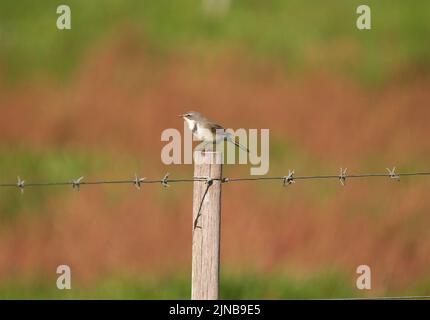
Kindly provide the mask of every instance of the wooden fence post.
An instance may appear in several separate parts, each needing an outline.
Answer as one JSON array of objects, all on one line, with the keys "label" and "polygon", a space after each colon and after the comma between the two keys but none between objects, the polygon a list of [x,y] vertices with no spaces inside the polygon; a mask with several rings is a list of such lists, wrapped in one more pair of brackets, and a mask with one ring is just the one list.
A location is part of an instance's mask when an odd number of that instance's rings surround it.
[{"label": "wooden fence post", "polygon": [[[192,288],[191,299],[196,300],[215,299],[219,299],[219,277],[220,255],[221,189],[221,180],[214,180],[208,184],[206,181],[195,181],[193,191],[193,221],[192,252]],[[220,179],[222,176],[222,152],[195,151],[194,156],[194,177],[208,177],[212,179]]]}]

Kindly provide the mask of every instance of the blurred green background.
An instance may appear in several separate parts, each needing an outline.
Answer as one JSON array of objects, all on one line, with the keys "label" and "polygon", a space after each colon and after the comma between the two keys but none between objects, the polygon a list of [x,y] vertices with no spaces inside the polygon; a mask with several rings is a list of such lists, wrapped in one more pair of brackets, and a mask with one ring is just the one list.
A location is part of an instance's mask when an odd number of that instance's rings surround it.
[{"label": "blurred green background", "polygon": [[[194,108],[228,127],[271,128],[270,175],[285,175],[290,167],[306,174],[338,173],[339,167],[348,167],[350,172],[380,172],[395,165],[402,171],[428,170],[430,147],[427,141],[430,97],[430,1],[382,0],[368,3],[372,11],[372,30],[360,31],[356,27],[358,1],[331,0],[326,2],[234,0],[229,2],[194,0],[172,1],[5,1],[0,2],[0,183],[15,182],[18,175],[27,181],[62,181],[83,176],[87,179],[132,178],[136,172],[149,178],[161,178],[167,170],[175,177],[192,176],[192,165],[165,166],[160,162],[161,130],[172,127],[183,130],[176,115]],[[229,299],[290,298],[323,298],[429,294],[430,240],[428,233],[430,204],[427,199],[429,184],[425,178],[410,178],[398,184],[387,181],[352,181],[343,189],[335,182],[297,183],[289,189],[270,182],[224,186],[223,203],[221,297]],[[0,298],[77,298],[188,299],[190,295],[191,251],[191,185],[183,184],[163,190],[157,186],[144,186],[140,192],[128,186],[85,187],[76,193],[66,187],[27,189],[22,196],[16,189],[0,189]],[[365,263],[372,268],[372,290],[363,292],[355,288],[356,267]],[[56,288],[56,266],[67,263],[72,269],[72,291],[61,291]],[[58,30],[56,9],[61,3],[71,6],[72,30]],[[226,165],[225,176],[247,175],[250,167]],[[231,3],[218,12],[216,3]]]}]

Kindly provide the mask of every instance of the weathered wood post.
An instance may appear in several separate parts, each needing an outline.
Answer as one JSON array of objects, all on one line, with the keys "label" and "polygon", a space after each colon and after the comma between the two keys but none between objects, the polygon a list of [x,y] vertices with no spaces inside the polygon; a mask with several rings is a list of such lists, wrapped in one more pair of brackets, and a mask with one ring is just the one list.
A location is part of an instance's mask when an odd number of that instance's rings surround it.
[{"label": "weathered wood post", "polygon": [[[209,182],[203,181],[195,181],[193,192],[193,215],[192,256],[192,290],[191,297],[193,300],[214,299],[219,299],[219,277],[220,255],[221,189],[221,180],[214,180]],[[194,156],[194,177],[207,177],[211,179],[221,179],[222,175],[222,152],[195,151]]]}]

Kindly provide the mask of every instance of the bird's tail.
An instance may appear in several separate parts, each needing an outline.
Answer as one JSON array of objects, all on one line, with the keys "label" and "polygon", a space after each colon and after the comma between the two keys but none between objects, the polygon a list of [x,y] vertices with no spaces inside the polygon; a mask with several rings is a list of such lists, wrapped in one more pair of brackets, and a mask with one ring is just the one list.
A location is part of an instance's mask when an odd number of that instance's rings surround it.
[{"label": "bird's tail", "polygon": [[249,153],[249,149],[245,146],[244,146],[241,144],[235,141],[231,136],[232,135],[227,135],[227,136],[226,140],[232,143],[241,149]]}]

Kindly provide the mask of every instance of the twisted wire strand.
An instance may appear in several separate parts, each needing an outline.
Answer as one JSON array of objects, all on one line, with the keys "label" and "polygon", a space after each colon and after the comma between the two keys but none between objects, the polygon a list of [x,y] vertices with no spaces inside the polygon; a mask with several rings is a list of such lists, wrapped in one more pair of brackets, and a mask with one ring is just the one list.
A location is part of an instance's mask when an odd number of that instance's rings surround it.
[{"label": "twisted wire strand", "polygon": [[[291,173],[287,176],[257,177],[248,176],[246,177],[237,177],[229,178],[227,177],[211,179],[215,181],[221,181],[222,183],[239,182],[263,181],[278,180],[283,181],[288,180],[290,182],[301,180],[315,180],[338,179],[344,181],[348,179],[387,177],[395,179],[400,179],[401,177],[430,176],[430,172],[410,172],[398,173],[392,170],[387,173],[361,173],[357,174],[323,175],[308,175],[296,176]],[[40,182],[25,182],[18,178],[18,183],[0,183],[0,187],[8,188],[13,187],[17,187],[24,188],[28,187],[73,186],[93,185],[114,184],[155,184],[159,183],[167,186],[168,183],[204,182],[208,182],[206,177],[181,178],[179,179],[171,179],[165,176],[163,179],[149,179],[139,178],[133,179],[111,180],[77,181],[78,180],[64,181]]]}]

